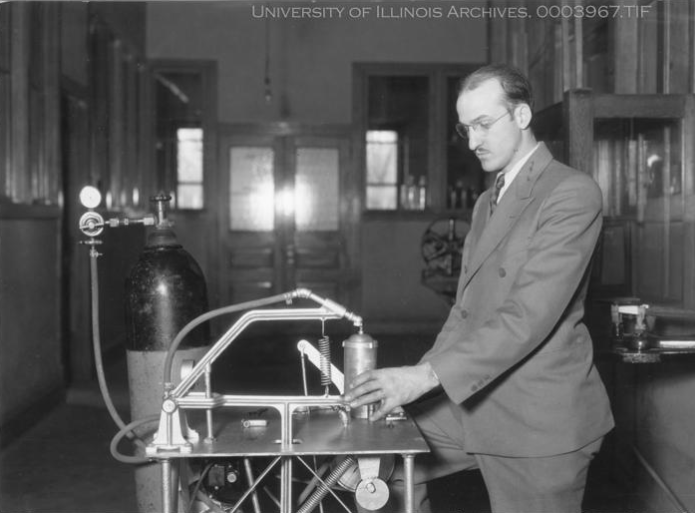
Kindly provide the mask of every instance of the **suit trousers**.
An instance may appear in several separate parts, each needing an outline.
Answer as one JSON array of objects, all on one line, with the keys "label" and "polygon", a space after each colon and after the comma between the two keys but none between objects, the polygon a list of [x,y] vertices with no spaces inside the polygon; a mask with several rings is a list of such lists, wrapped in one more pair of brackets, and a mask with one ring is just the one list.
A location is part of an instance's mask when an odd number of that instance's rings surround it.
[{"label": "suit trousers", "polygon": [[[430,447],[431,453],[419,455],[415,458],[414,473],[414,510],[419,513],[428,513],[432,511],[427,492],[427,482],[463,470],[480,469],[489,495],[492,513],[580,513],[589,465],[592,459],[598,452],[603,441],[602,437],[577,450],[563,454],[544,457],[507,457],[466,452],[461,435],[460,420],[456,419],[446,396],[442,394],[408,407],[408,411],[417,424]],[[404,495],[402,465],[398,465],[390,481],[391,498],[383,511],[404,512],[403,499]],[[460,513],[466,511],[466,505],[462,504],[451,511],[435,513]]]}]

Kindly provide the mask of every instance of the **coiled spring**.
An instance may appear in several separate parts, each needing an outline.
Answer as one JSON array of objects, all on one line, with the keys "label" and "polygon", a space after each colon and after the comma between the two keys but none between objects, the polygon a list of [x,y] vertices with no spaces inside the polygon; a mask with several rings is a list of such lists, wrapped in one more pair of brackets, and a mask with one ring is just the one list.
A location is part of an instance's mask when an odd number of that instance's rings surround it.
[{"label": "coiled spring", "polygon": [[297,513],[311,513],[321,501],[329,492],[331,487],[335,485],[343,474],[352,466],[357,463],[353,455],[348,455],[336,465],[336,466],[324,480],[320,482],[317,488],[301,507],[297,511]]},{"label": "coiled spring", "polygon": [[331,383],[331,365],[330,342],[329,336],[325,335],[317,341],[319,345],[320,361],[321,383],[326,389],[326,393],[328,393],[328,388]]}]

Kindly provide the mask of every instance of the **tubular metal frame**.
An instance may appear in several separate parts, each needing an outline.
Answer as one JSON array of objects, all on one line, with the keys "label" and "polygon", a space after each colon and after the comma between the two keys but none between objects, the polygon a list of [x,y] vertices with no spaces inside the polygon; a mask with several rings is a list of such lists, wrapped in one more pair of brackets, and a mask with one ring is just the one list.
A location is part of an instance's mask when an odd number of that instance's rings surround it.
[{"label": "tubular metal frame", "polygon": [[[162,463],[163,507],[164,513],[176,513],[176,494],[172,492],[175,485],[172,460],[190,457],[193,444],[199,442],[199,434],[188,426],[185,410],[205,410],[207,432],[203,443],[213,445],[215,438],[213,428],[213,410],[235,407],[249,407],[272,408],[279,413],[281,426],[277,457],[265,471],[263,476],[280,460],[281,465],[280,478],[280,513],[292,513],[292,459],[301,455],[292,453],[293,443],[293,415],[301,408],[331,408],[337,412],[344,426],[350,423],[350,408],[341,396],[305,396],[223,395],[211,392],[211,371],[213,363],[250,324],[261,321],[277,321],[324,320],[345,318],[353,322],[362,332],[362,319],[335,302],[318,297],[306,289],[299,289],[284,296],[287,301],[294,297],[309,298],[320,304],[320,308],[293,308],[249,311],[243,314],[225,334],[221,336],[203,357],[177,385],[166,382],[160,417],[159,428],[152,441],[146,448],[147,456]],[[406,513],[413,513],[413,495],[412,490],[414,453],[399,452],[404,460],[406,488]],[[190,390],[203,377],[205,392],[199,392]],[[259,477],[246,494],[251,494],[260,481]],[[426,452],[420,447],[413,452]],[[251,456],[239,452],[238,456],[247,457]]]}]

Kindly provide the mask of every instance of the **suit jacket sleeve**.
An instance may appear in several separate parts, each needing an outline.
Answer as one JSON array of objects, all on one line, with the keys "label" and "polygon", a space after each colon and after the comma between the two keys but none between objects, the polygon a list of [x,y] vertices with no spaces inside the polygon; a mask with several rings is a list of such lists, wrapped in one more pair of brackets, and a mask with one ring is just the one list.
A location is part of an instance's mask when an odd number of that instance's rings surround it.
[{"label": "suit jacket sleeve", "polygon": [[577,292],[589,264],[602,224],[602,199],[600,190],[593,180],[578,173],[564,180],[547,196],[539,209],[536,230],[529,241],[526,261],[520,265],[508,295],[482,322],[475,322],[476,328],[471,329],[458,301],[454,306],[432,349],[422,357],[422,361],[429,361],[438,376],[447,395],[456,403],[461,403],[499,377],[527,357],[547,339],[561,320],[564,312]]}]

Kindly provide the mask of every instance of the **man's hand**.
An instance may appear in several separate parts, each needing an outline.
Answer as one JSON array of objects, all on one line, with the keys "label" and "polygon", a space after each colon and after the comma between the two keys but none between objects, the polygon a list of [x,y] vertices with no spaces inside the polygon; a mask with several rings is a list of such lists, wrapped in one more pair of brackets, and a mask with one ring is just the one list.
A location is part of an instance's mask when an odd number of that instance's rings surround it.
[{"label": "man's hand", "polygon": [[359,375],[349,384],[350,388],[344,397],[353,409],[370,403],[380,402],[379,407],[372,415],[370,420],[376,421],[384,417],[395,408],[413,401],[436,387],[440,384],[439,380],[429,363],[424,363],[419,365],[394,368],[387,368],[367,371]]}]

